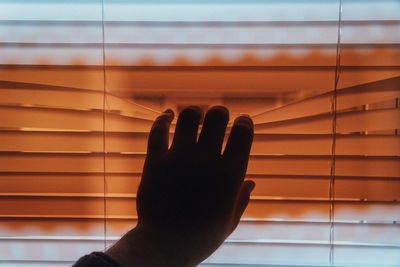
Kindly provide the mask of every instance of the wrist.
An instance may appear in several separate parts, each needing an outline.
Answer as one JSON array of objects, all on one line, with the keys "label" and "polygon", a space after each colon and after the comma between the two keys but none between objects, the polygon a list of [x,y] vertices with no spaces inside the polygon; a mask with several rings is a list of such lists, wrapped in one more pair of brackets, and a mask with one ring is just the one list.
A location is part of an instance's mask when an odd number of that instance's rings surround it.
[{"label": "wrist", "polygon": [[195,266],[196,264],[190,262],[187,254],[182,247],[177,244],[180,242],[174,242],[176,237],[169,237],[162,233],[158,233],[154,231],[150,231],[137,227],[128,232],[124,236],[105,252],[109,256],[125,267],[136,266],[150,267],[155,266],[165,266],[184,267]]}]

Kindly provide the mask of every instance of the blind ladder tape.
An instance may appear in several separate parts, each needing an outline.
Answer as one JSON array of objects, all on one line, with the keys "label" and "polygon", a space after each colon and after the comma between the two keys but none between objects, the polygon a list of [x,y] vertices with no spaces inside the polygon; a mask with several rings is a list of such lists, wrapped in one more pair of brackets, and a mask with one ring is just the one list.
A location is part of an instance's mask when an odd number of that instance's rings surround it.
[{"label": "blind ladder tape", "polygon": [[335,175],[336,153],[336,134],[337,100],[337,88],[340,77],[340,67],[341,33],[342,11],[342,0],[339,0],[338,23],[337,35],[336,54],[336,60],[335,73],[334,86],[331,103],[332,123],[332,138],[331,157],[330,176],[329,191],[330,207],[329,214],[330,228],[329,239],[330,247],[329,258],[329,262],[330,266],[334,267],[334,241],[335,219]]},{"label": "blind ladder tape", "polygon": [[106,90],[107,86],[106,79],[106,68],[105,64],[106,60],[105,47],[105,36],[104,13],[104,0],[101,0],[102,32],[102,46],[103,80],[103,92],[102,115],[102,123],[103,131],[102,135],[103,155],[103,209],[104,223],[103,221],[104,239],[104,250],[106,250],[107,241],[107,218],[106,214],[107,210],[106,189],[107,191],[106,176],[106,139],[105,141],[106,135],[105,129],[106,113]]}]

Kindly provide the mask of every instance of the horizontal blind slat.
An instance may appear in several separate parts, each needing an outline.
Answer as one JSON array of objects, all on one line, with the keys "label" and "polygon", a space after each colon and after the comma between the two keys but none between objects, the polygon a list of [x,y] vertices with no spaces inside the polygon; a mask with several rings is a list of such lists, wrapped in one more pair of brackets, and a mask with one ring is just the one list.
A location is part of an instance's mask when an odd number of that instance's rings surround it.
[{"label": "horizontal blind slat", "polygon": [[[0,137],[4,141],[0,143],[0,151],[76,151],[101,152],[102,132],[70,132],[66,131],[62,132],[54,131],[25,131],[0,129]],[[323,135],[311,134],[262,134],[256,133],[254,139],[251,152],[255,154],[322,155],[329,155],[331,146],[331,135],[327,134]],[[392,135],[365,135],[353,134],[351,135],[338,135],[336,138],[336,151],[338,155],[345,155],[396,156],[400,156],[400,137]],[[106,147],[108,152],[146,152],[148,133],[140,132],[106,132]],[[174,134],[170,133],[170,144]],[[225,142],[229,136],[226,134]]]},{"label": "horizontal blind slat", "polygon": [[[337,91],[337,110],[340,111],[344,109],[351,108],[363,105],[386,100],[395,99],[400,96],[400,89],[399,91],[400,82],[400,78],[393,78],[382,81],[365,84],[347,88],[344,88]],[[332,92],[331,92],[311,97],[270,110],[253,116],[256,123],[276,121],[291,119],[330,112],[330,102],[332,98]]]},{"label": "horizontal blind slat", "polygon": [[[273,44],[251,45],[231,45],[227,46],[209,45],[182,45],[141,44],[143,45],[108,46],[107,51],[113,58],[106,60],[107,70],[116,69],[154,70],[158,68],[169,69],[179,69],[196,70],[210,68],[216,70],[237,69],[248,70],[307,69],[316,71],[324,69],[334,69],[335,65],[333,48],[336,44]],[[48,70],[94,70],[102,68],[101,53],[101,46],[96,49],[96,45],[77,45],[73,46],[51,45],[41,46],[25,44],[21,47],[14,47],[9,44],[2,48],[6,55],[0,63],[0,69],[21,70],[27,69],[39,71]],[[370,69],[395,70],[400,67],[393,59],[399,57],[399,47],[395,44],[362,44],[343,44],[342,51],[343,63],[341,63],[341,69],[356,69],[361,70]],[[268,54],[278,53],[283,48],[287,53],[274,57],[268,57]],[[77,61],[78,57],[85,57],[85,62]],[[236,55],[234,59],[226,60],[231,54]],[[306,55],[301,57],[291,57],[301,53]],[[16,59],[11,56],[18,53],[20,57]],[[180,57],[185,60],[175,61],[175,57]],[[47,59],[38,63],[37,59]],[[199,60],[199,55],[205,57]]]},{"label": "horizontal blind slat", "polygon": [[[235,21],[239,20],[250,21],[318,21],[322,20],[337,21],[338,15],[336,2],[324,2],[317,5],[306,1],[300,2],[292,0],[280,3],[276,2],[270,2],[250,1],[244,5],[238,2],[215,3],[210,1],[199,3],[179,3],[160,1],[134,3],[106,3],[107,15],[104,20],[113,20],[130,21],[134,19],[140,21]],[[99,2],[84,2],[73,6],[63,3],[55,5],[14,2],[1,3],[10,12],[2,14],[6,20],[65,20],[102,21]],[[361,4],[357,2],[345,3],[346,9],[343,20],[397,20],[400,8],[397,1],[384,1],[377,5],[372,1]],[[157,12],[154,12],[154,4],[157,4]],[[31,12],[17,12],[27,10]],[[44,8],[49,12],[43,12]]]},{"label": "horizontal blind slat", "polygon": [[[0,172],[19,172],[17,171],[36,172],[102,172],[103,155],[90,153],[65,154],[45,153],[4,153],[0,153],[0,158],[5,164],[0,167]],[[329,175],[330,156],[279,156],[263,155],[261,156],[251,155],[248,168],[248,175],[278,174],[295,175]],[[347,156],[337,156],[336,171],[336,175],[349,176],[376,176],[399,177],[399,172],[398,157],[387,157],[377,156],[373,157]],[[145,154],[110,154],[106,156],[108,172],[132,172],[137,173],[141,172],[144,161]],[[286,166],[291,166],[290,170]]]},{"label": "horizontal blind slat", "polygon": [[[25,106],[61,109],[68,109],[82,111],[99,110],[103,110],[103,92],[89,90],[68,88],[39,89],[34,87],[31,89],[21,89],[17,88],[9,89],[0,89],[0,105],[9,106]],[[107,106],[109,107],[109,111],[117,112],[126,116],[135,117],[145,119],[153,119],[158,113],[152,110],[139,105],[132,101],[116,97],[109,94],[107,96]],[[2,87],[1,80],[0,82],[0,88]]]},{"label": "horizontal blind slat", "polygon": [[[95,111],[54,110],[50,110],[45,108],[0,107],[1,117],[4,127],[17,128],[23,125],[27,128],[45,128],[86,130],[102,131],[102,113]],[[388,109],[357,111],[353,111],[341,112],[337,114],[337,133],[345,133],[371,131],[392,130],[400,128],[400,112],[398,108]],[[255,133],[279,133],[283,134],[287,133],[308,134],[312,133],[317,134],[328,134],[332,118],[330,114],[319,115],[299,118],[289,120],[255,124]],[[139,131],[148,132],[151,127],[152,121],[147,119],[133,118],[108,113],[106,114],[107,124],[107,129],[111,131]]]},{"label": "horizontal blind slat", "polygon": [[[189,70],[185,71],[179,70],[149,70],[107,69],[109,93],[125,96],[139,93],[143,96],[154,96],[155,93],[170,97],[187,92],[198,97],[204,96],[204,92],[213,92],[213,96],[219,97],[221,93],[233,96],[244,96],[240,93],[245,91],[247,96],[269,96],[273,93],[292,93],[300,91],[313,92],[329,91],[333,82],[332,74],[334,69],[322,69],[317,72],[313,70],[279,70],[269,71],[255,70],[250,72],[239,70],[222,70],[217,72],[213,70]],[[47,68],[38,70],[27,68],[18,69],[4,68],[0,70],[0,79],[31,83],[39,83],[57,86],[65,86],[92,89],[102,88],[101,80],[103,74],[101,69],[51,69]],[[400,76],[400,70],[378,69],[368,70],[346,71],[350,75],[342,75],[341,85],[344,87]],[[363,75],[355,75],[355,72],[359,73],[362,71]],[[247,81],[251,81],[251,88],[249,85]]]},{"label": "horizontal blind slat", "polygon": [[[80,195],[90,197],[103,197],[104,181],[103,175],[66,175],[56,174],[26,175],[10,174],[0,176],[0,180],[2,184],[0,191],[0,196],[7,195],[13,196],[35,194],[39,195],[57,194],[74,197]],[[261,196],[272,197],[290,198],[309,199],[328,199],[329,177],[322,178],[318,179],[310,177],[281,177],[277,176],[265,177],[248,177],[257,183],[253,195],[256,198]],[[336,182],[336,199],[352,199],[355,201],[387,201],[400,200],[400,180],[396,179],[381,178],[363,179],[351,179],[350,177],[345,179],[338,179]],[[106,174],[107,182],[107,196],[112,197],[130,197],[136,194],[140,180],[140,175],[136,174],[126,175]],[[75,186],[79,181],[80,187]]]},{"label": "horizontal blind slat", "polygon": [[[400,128],[400,110],[395,108],[395,109],[370,110],[366,111],[355,111],[341,112],[337,114],[337,133],[346,133],[370,131],[389,130]],[[296,119],[267,123],[255,124],[255,131],[261,133],[322,133],[329,134],[332,119],[330,114],[313,116]]]},{"label": "horizontal blind slat", "polygon": [[[30,217],[51,216],[56,217],[62,215],[75,217],[79,218],[87,216],[103,217],[103,198],[80,198],[28,197],[1,197],[0,201],[3,205],[0,209],[0,213],[2,217],[11,217],[26,216]],[[327,201],[283,201],[279,200],[273,201],[265,201],[251,200],[249,205],[244,214],[244,218],[266,218],[277,217],[285,219],[302,219],[307,218],[328,220],[330,203]],[[367,202],[352,202],[337,202],[335,206],[335,215],[338,220],[376,220],[399,221],[400,205],[396,202],[383,202],[375,203]],[[107,216],[136,216],[135,199],[111,198],[107,200]]]},{"label": "horizontal blind slat", "polygon": [[[284,249],[291,253],[290,261],[294,261],[296,257],[298,257],[300,253],[312,253],[309,248],[316,249],[316,244],[312,244],[304,246],[286,244],[257,244],[253,245],[255,250],[267,250],[271,255],[258,254],[258,260],[264,259],[265,260],[258,263],[268,262],[272,262],[283,261],[280,263],[285,263],[284,253],[280,254],[273,254],[278,249]],[[85,245],[89,251],[98,249],[98,246],[101,246],[101,242],[95,241],[87,241],[81,244],[77,242],[54,242],[48,241],[42,242],[31,242],[27,245],[26,250],[23,251],[24,257],[28,259],[43,260],[43,255],[34,257],[30,257],[26,254],[30,248],[34,250],[34,246],[37,246],[43,249],[49,246],[64,246],[68,249],[62,254],[61,259],[66,260],[70,259],[72,255],[68,255],[66,251],[73,251],[74,253],[82,253]],[[251,249],[250,244],[242,243],[237,244],[226,242],[217,253],[224,254],[225,261],[218,260],[221,262],[225,262],[229,263],[231,261],[229,257],[229,250],[233,249],[233,245],[240,246],[242,250],[247,250]],[[368,252],[376,253],[381,252],[380,249],[363,248],[357,247],[355,248],[350,248],[353,252],[364,253]],[[350,249],[346,246],[340,246],[337,248],[343,252]],[[205,262],[213,262],[215,259],[214,255]],[[390,249],[385,248],[392,253],[395,252],[395,248]],[[17,244],[21,242],[15,241],[11,243]],[[384,253],[391,256],[393,254]],[[244,255],[242,260],[246,260]],[[294,252],[294,250],[299,250],[301,251]],[[263,255],[261,259],[259,255]],[[271,256],[275,261],[271,260]],[[75,250],[73,247],[75,244]],[[291,263],[295,265],[295,262]]]}]

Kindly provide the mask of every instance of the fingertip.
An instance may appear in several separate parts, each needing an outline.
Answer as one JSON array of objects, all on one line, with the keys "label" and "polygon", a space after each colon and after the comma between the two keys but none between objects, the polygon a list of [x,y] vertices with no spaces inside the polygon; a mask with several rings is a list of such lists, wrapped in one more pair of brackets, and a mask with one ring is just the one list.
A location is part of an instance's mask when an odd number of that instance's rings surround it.
[{"label": "fingertip", "polygon": [[252,144],[254,136],[254,132],[253,123],[250,117],[245,115],[241,115],[235,119],[234,123],[231,130],[223,155],[223,157],[227,164],[231,166],[231,171],[237,175],[238,181],[242,182],[246,172],[248,162]]},{"label": "fingertip", "polygon": [[160,116],[165,116],[168,120],[170,122],[173,120],[174,116],[174,114],[173,110],[168,108],[169,109],[167,109],[159,116],[162,117]]},{"label": "fingertip", "polygon": [[196,142],[198,129],[203,116],[203,112],[201,108],[197,106],[188,106],[183,109],[179,114],[177,122],[175,129],[175,132],[171,148],[174,150],[181,149],[186,149],[193,146]]},{"label": "fingertip", "polygon": [[244,181],[247,183],[248,189],[249,194],[253,191],[256,185],[256,183],[252,180],[246,180],[248,181]]},{"label": "fingertip", "polygon": [[247,128],[251,130],[253,130],[254,126],[253,122],[250,116],[246,114],[241,114],[240,116],[236,118],[234,122],[234,126],[241,126]]},{"label": "fingertip", "polygon": [[203,110],[198,106],[194,105],[190,105],[188,106],[183,110],[190,109],[188,110],[193,110],[199,113],[203,113]]},{"label": "fingertip", "polygon": [[203,108],[199,108],[201,107],[194,105],[190,105],[192,106],[189,106],[185,109],[193,110],[199,117],[199,123],[202,123],[204,119],[204,113],[202,109]]},{"label": "fingertip", "polygon": [[174,117],[174,112],[170,109],[168,109],[157,117],[152,126],[149,134],[147,148],[147,155],[150,157],[158,156],[164,153],[168,150],[168,146],[169,140],[168,140],[170,125]]},{"label": "fingertip", "polygon": [[202,109],[198,106],[194,105],[190,105],[181,110],[179,114],[179,117],[187,117],[191,119],[189,120],[196,120],[200,123],[203,121],[204,117],[204,113]]},{"label": "fingertip", "polygon": [[173,110],[169,108],[167,109],[162,113],[174,114]]},{"label": "fingertip", "polygon": [[209,116],[213,118],[212,120],[214,121],[218,121],[218,123],[224,122],[223,123],[223,124],[227,124],[229,120],[229,110],[225,107],[221,105],[218,105],[211,107],[207,112],[205,116]]},{"label": "fingertip", "polygon": [[209,111],[212,110],[218,110],[222,112],[226,115],[229,116],[229,112],[228,108],[222,105],[214,105],[216,106],[212,106],[209,110]]}]

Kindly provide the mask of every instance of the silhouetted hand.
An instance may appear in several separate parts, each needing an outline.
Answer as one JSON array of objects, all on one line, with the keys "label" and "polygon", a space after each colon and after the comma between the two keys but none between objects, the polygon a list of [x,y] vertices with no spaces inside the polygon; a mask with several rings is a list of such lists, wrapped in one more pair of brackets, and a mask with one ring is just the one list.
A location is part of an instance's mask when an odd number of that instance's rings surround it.
[{"label": "silhouetted hand", "polygon": [[248,116],[240,116],[235,120],[225,150],[221,153],[225,132],[229,118],[228,109],[217,105],[207,112],[200,135],[197,142],[197,131],[203,115],[199,107],[189,107],[180,112],[172,144],[168,150],[169,128],[175,114],[170,110],[166,111],[155,120],[149,136],[147,156],[137,197],[138,224],[110,249],[106,253],[125,266],[195,266],[213,253],[232,232],[236,228],[249,200],[250,193],[254,187],[254,181],[243,181],[253,137],[253,123]]}]

